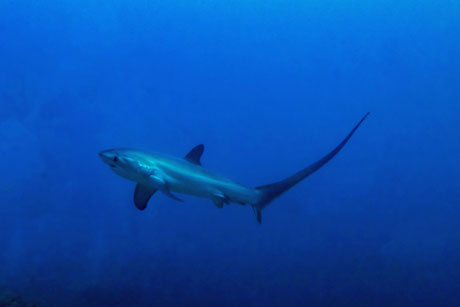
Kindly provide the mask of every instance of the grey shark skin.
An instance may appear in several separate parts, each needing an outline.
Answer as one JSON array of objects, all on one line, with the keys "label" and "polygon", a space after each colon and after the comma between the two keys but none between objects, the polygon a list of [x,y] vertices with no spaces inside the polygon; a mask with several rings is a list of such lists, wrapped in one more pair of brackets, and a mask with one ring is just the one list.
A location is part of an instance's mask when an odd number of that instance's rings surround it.
[{"label": "grey shark skin", "polygon": [[200,159],[205,147],[201,144],[192,149],[184,158],[176,158],[158,154],[147,153],[131,149],[116,149],[106,150],[99,153],[103,161],[117,174],[127,179],[137,183],[134,195],[134,202],[137,208],[141,210],[145,209],[150,198],[157,190],[172,198],[181,201],[174,193],[186,194],[211,199],[218,208],[222,208],[224,204],[236,203],[242,205],[249,204],[253,209],[260,224],[261,222],[261,212],[269,203],[320,168],[335,156],[344,146],[369,114],[368,112],[335,149],[319,160],[289,177],[278,182],[254,188],[244,186],[224,177],[214,173],[202,167]]}]

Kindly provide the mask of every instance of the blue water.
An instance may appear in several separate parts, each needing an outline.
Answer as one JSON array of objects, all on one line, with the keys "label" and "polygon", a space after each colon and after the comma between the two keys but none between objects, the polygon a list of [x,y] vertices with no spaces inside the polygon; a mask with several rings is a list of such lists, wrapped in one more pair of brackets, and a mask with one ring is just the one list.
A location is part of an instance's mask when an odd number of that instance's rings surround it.
[{"label": "blue water", "polygon": [[[460,13],[459,1],[360,0],[170,1],[132,0],[25,1],[1,0],[0,5],[0,295],[46,306],[457,306],[460,289]],[[132,203],[134,184],[115,175],[98,157],[99,150],[116,147],[131,147],[183,156],[196,144],[205,143],[202,165],[246,185],[256,186],[277,181],[312,163],[335,147],[368,110],[371,114],[347,145],[330,163],[268,206],[263,212],[263,223],[259,225],[250,207],[231,205],[218,210],[209,200],[184,196],[183,204],[159,194],[153,197],[146,211],[138,211]]]}]

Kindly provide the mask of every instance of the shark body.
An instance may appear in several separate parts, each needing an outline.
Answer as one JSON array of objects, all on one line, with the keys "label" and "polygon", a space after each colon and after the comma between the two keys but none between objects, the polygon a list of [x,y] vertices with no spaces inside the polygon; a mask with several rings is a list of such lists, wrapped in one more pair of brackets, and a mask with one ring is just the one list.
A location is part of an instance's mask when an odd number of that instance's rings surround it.
[{"label": "shark body", "polygon": [[117,174],[129,180],[136,182],[134,197],[134,203],[138,209],[143,210],[147,207],[147,203],[155,192],[159,191],[176,200],[181,201],[174,193],[186,194],[211,199],[218,208],[222,208],[224,204],[236,203],[242,205],[250,205],[253,209],[260,224],[261,222],[261,211],[273,200],[320,168],[336,155],[348,141],[369,113],[367,113],[337,147],[321,159],[291,176],[278,182],[254,188],[242,185],[208,170],[202,166],[200,160],[204,150],[204,145],[200,144],[192,149],[184,158],[169,157],[164,155],[149,153],[131,149],[112,149],[99,152],[100,157]]}]

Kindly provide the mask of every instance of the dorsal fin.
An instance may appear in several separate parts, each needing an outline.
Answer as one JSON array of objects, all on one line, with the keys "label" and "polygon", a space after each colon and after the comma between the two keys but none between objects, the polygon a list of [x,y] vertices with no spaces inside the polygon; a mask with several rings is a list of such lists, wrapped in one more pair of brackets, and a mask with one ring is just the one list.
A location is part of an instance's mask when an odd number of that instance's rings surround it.
[{"label": "dorsal fin", "polygon": [[199,165],[201,165],[200,159],[204,151],[204,145],[202,144],[198,144],[200,145],[195,146],[185,157],[186,160],[192,163]]}]

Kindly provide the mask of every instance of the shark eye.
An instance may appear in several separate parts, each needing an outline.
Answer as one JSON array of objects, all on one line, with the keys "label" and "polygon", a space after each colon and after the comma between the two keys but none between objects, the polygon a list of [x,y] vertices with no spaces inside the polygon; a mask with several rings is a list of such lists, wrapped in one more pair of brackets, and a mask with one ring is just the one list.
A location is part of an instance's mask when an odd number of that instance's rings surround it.
[{"label": "shark eye", "polygon": [[114,162],[118,162],[118,160],[119,160],[117,156],[116,155],[113,159]]}]

